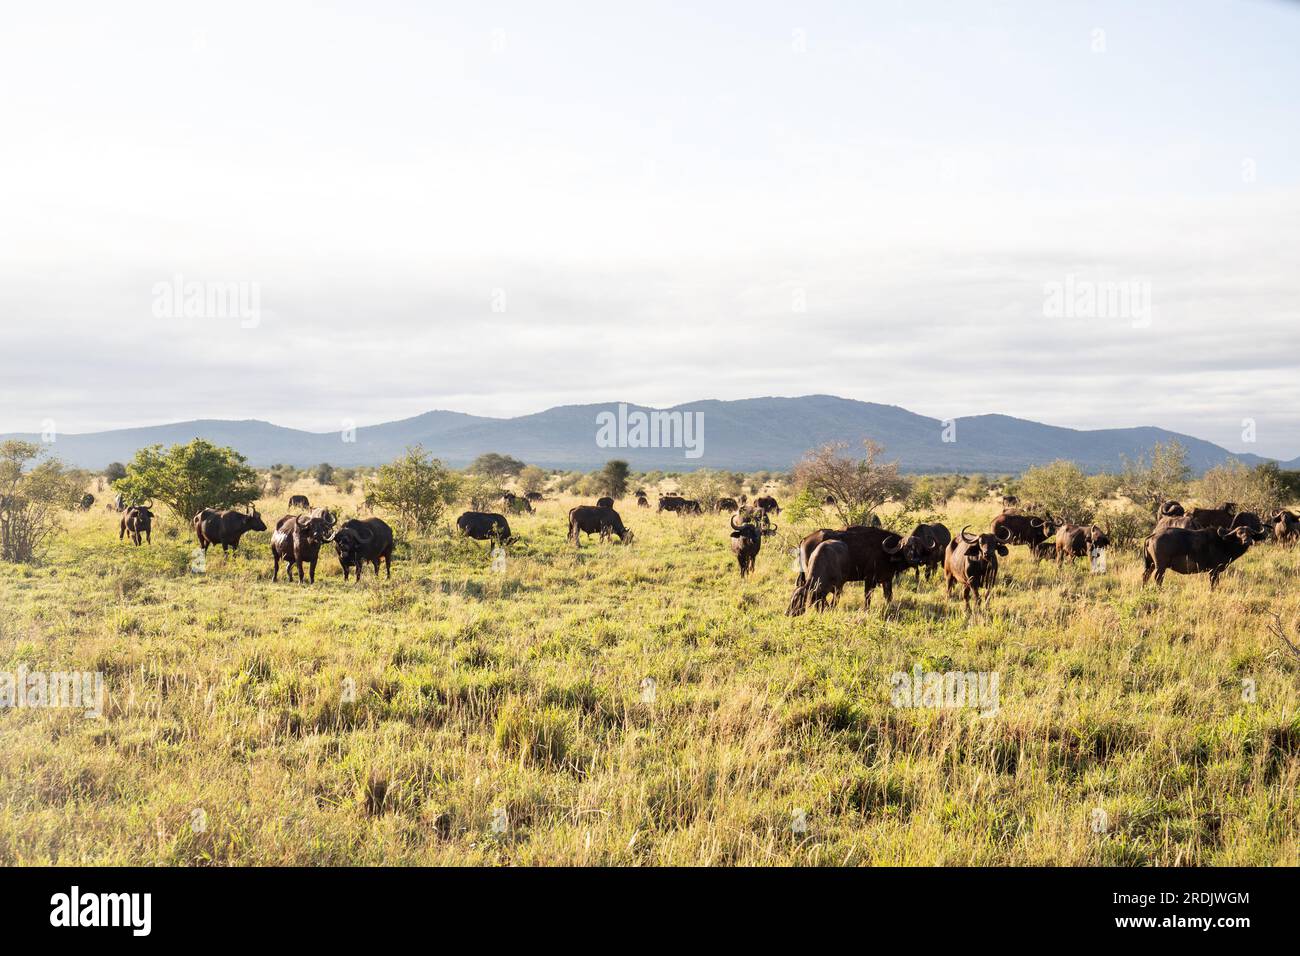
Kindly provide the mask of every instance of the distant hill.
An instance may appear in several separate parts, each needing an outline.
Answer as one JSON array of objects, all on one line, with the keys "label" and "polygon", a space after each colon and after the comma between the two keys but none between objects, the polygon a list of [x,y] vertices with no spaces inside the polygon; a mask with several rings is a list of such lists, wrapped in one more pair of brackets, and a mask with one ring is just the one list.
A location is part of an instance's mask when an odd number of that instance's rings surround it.
[{"label": "distant hill", "polygon": [[[1199,472],[1235,456],[1250,465],[1267,459],[1252,455],[1234,455],[1214,443],[1155,427],[1079,431],[996,414],[958,419],[946,442],[943,422],[893,406],[815,395],[795,398],[759,398],[731,401],[704,400],[662,410],[627,404],[627,414],[656,412],[700,414],[702,426],[701,456],[687,457],[683,448],[604,447],[597,442],[598,414],[618,413],[619,403],[559,406],[531,415],[500,419],[436,410],[409,419],[356,428],[355,434],[306,432],[259,421],[204,420],[79,435],[58,435],[53,453],[70,465],[98,469],[112,461],[128,461],[142,445],[186,442],[197,436],[238,449],[255,466],[283,463],[301,467],[327,461],[337,466],[371,465],[389,461],[417,442],[453,467],[462,467],[482,452],[497,451],[544,467],[591,469],[614,457],[627,459],[635,469],[691,470],[702,467],[736,470],[787,470],[809,448],[834,440],[856,445],[872,437],[909,472],[967,472],[1012,473],[1059,458],[1073,459],[1090,471],[1114,469],[1159,442],[1177,439],[1187,448],[1189,464]],[[1300,467],[1300,459],[1283,463],[1283,467]],[[38,435],[5,435],[33,441]]]}]

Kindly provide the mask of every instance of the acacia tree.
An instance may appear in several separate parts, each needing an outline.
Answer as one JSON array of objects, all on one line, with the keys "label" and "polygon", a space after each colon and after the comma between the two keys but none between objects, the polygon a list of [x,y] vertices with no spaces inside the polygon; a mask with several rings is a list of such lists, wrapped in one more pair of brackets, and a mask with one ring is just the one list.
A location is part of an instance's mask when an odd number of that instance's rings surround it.
[{"label": "acacia tree", "polygon": [[1077,464],[1071,461],[1060,459],[1047,465],[1030,467],[1019,480],[1019,487],[1026,498],[1045,508],[1051,514],[1077,524],[1089,524],[1096,515],[1098,506],[1096,486]]},{"label": "acacia tree", "polygon": [[910,488],[910,481],[900,474],[898,461],[882,462],[884,446],[868,438],[864,443],[865,456],[859,460],[847,454],[848,443],[829,443],[807,452],[794,469],[793,478],[796,488],[821,497],[828,495],[834,497],[834,507],[845,525],[864,523],[876,509],[887,502],[905,496]]},{"label": "acacia tree", "polygon": [[471,464],[467,471],[500,481],[519,474],[525,466],[524,462],[507,455],[494,452],[489,452],[478,456]]},{"label": "acacia tree", "polygon": [[626,461],[615,459],[607,462],[601,471],[594,476],[596,489],[616,499],[623,497],[626,493],[630,468]]},{"label": "acacia tree", "polygon": [[393,512],[402,524],[421,533],[430,531],[441,518],[446,506],[455,501],[458,493],[458,478],[438,460],[427,454],[421,445],[409,447],[405,456],[380,467],[370,487],[373,502]]},{"label": "acacia tree", "polygon": [[15,562],[31,562],[38,558],[43,545],[58,530],[60,513],[76,506],[82,494],[81,483],[56,460],[49,459],[30,467],[42,453],[42,447],[34,443],[11,440],[0,443],[0,560]]},{"label": "acacia tree", "polygon": [[246,465],[244,456],[230,448],[218,446],[197,437],[186,445],[174,445],[164,451],[162,444],[141,448],[126,468],[127,475],[112,485],[129,502],[155,501],[167,507],[177,519],[187,523],[203,508],[226,509],[251,505],[260,495],[260,480],[256,471]]},{"label": "acacia tree", "polygon": [[1251,511],[1266,515],[1280,508],[1284,502],[1284,494],[1275,472],[1266,469],[1250,468],[1235,458],[1208,470],[1195,485],[1196,498],[1203,504],[1212,507],[1224,502],[1234,502],[1238,510]]}]

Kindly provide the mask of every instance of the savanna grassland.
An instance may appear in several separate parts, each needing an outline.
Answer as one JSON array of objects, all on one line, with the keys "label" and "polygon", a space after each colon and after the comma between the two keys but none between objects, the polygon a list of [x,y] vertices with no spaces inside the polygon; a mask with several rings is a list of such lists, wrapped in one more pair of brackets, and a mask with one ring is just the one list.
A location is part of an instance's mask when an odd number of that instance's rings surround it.
[{"label": "savanna grassland", "polygon": [[[325,551],[314,587],[269,581],[268,533],[247,536],[237,555],[210,553],[204,574],[191,573],[192,533],[163,517],[149,547],[118,543],[117,516],[96,508],[73,517],[41,566],[0,566],[0,670],[102,670],[108,695],[102,719],[58,709],[0,710],[0,864],[1300,864],[1295,790],[1300,769],[1299,665],[1267,630],[1275,611],[1292,631],[1300,617],[1300,552],[1261,544],[1233,567],[1212,597],[1205,577],[1169,577],[1162,592],[1140,589],[1141,558],[1111,550],[1106,574],[1036,563],[1014,547],[989,606],[969,619],[939,581],[902,580],[887,611],[878,592],[864,612],[861,586],[850,586],[838,610],[787,619],[797,527],[766,541],[753,578],[739,582],[724,517],[657,516],[621,501],[635,544],[567,543],[564,497],[509,520],[520,539],[496,571],[481,545],[444,535],[398,543],[392,578],[345,584],[332,550]],[[926,670],[998,671],[998,713],[892,707],[889,676],[919,664]],[[957,504],[947,520],[986,528],[995,508]],[[315,503],[355,512],[355,504],[305,486]],[[288,491],[259,506],[269,523],[283,513]],[[644,678],[655,679],[654,700],[643,700]]]}]

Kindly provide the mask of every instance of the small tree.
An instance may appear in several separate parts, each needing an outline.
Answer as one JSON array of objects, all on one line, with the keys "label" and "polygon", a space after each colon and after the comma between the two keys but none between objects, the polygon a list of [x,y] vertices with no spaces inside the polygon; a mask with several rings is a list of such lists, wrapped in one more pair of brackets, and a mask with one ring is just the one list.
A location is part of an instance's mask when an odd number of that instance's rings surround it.
[{"label": "small tree", "polygon": [[1186,450],[1176,439],[1166,443],[1155,443],[1148,455],[1140,455],[1132,461],[1122,456],[1123,466],[1117,488],[1133,501],[1150,507],[1154,512],[1162,501],[1180,498],[1187,492],[1187,485],[1192,473],[1186,461]]},{"label": "small tree", "polygon": [[457,477],[437,459],[426,454],[422,446],[416,445],[408,449],[404,457],[380,467],[371,486],[374,503],[393,512],[402,524],[421,533],[428,533],[441,518],[446,506],[457,499]]},{"label": "small tree", "polygon": [[1063,517],[1076,524],[1087,524],[1093,520],[1097,505],[1092,482],[1076,463],[1062,459],[1046,465],[1033,467],[1026,471],[1020,480],[1019,486],[1025,497],[1042,506],[1054,516]]},{"label": "small tree", "polygon": [[627,485],[630,469],[626,461],[615,459],[608,461],[596,478],[597,490],[616,499],[623,497],[627,491]]},{"label": "small tree", "polygon": [[493,506],[502,495],[504,491],[496,480],[477,474],[467,473],[459,478],[458,490],[459,500],[467,502],[471,510],[478,511],[488,511],[493,510]]},{"label": "small tree", "polygon": [[109,464],[103,471],[103,476],[110,484],[126,476],[126,470],[124,465],[120,462],[115,461]]},{"label": "small tree", "polygon": [[333,466],[328,463],[322,463],[317,465],[314,471],[314,475],[316,482],[320,485],[327,485],[332,484],[334,480],[335,470]]},{"label": "small tree", "polygon": [[1234,502],[1238,510],[1255,512],[1265,516],[1283,506],[1285,496],[1276,471],[1262,468],[1250,468],[1235,458],[1223,464],[1210,469],[1195,484],[1194,490],[1197,500],[1208,506],[1215,506],[1224,502]]},{"label": "small tree", "polygon": [[883,446],[869,439],[864,442],[865,458],[857,459],[845,454],[849,446],[845,443],[830,443],[808,452],[795,467],[793,477],[796,488],[823,497],[830,494],[834,499],[834,507],[845,525],[865,523],[876,509],[888,501],[906,496],[911,483],[900,475],[898,461],[882,462]]},{"label": "small tree", "polygon": [[251,505],[260,495],[260,481],[257,472],[246,465],[244,456],[230,448],[217,446],[198,438],[185,445],[173,445],[165,451],[160,444],[140,449],[126,468],[127,474],[113,485],[128,502],[154,501],[163,504],[181,521],[187,522],[203,508],[226,509]]},{"label": "small tree", "polygon": [[688,497],[699,501],[705,510],[711,512],[715,510],[719,499],[727,495],[734,483],[730,477],[724,473],[703,469],[683,475],[679,483],[683,493]]},{"label": "small tree", "polygon": [[518,481],[521,489],[525,494],[532,493],[539,493],[544,489],[547,475],[540,467],[529,465],[521,470],[518,476]]},{"label": "small tree", "polygon": [[525,466],[524,462],[507,455],[492,452],[480,455],[471,464],[467,470],[472,473],[479,474],[499,481],[519,474]]},{"label": "small tree", "polygon": [[0,443],[0,560],[12,562],[31,562],[38,558],[43,545],[58,530],[60,513],[76,506],[82,494],[80,481],[56,460],[47,460],[33,467],[29,467],[42,453],[42,447],[34,443],[11,440]]}]

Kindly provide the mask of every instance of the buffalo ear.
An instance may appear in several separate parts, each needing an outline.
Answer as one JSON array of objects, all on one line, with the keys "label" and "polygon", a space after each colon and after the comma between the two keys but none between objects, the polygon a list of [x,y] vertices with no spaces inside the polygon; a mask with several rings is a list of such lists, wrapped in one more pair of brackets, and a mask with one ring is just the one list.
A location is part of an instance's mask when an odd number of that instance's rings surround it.
[{"label": "buffalo ear", "polygon": [[1007,547],[1004,545],[998,545],[996,548],[997,553],[1003,556],[1007,556],[1009,552]]}]

